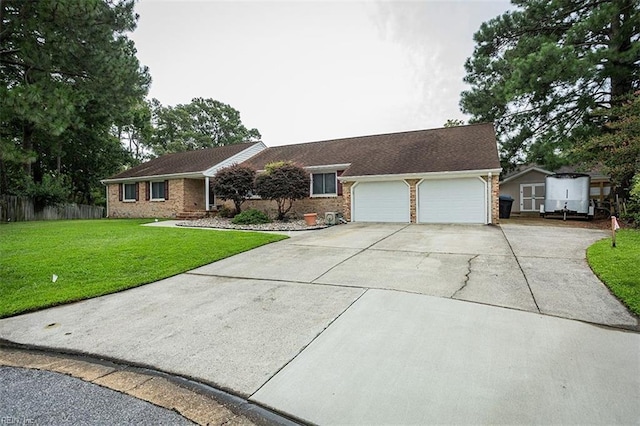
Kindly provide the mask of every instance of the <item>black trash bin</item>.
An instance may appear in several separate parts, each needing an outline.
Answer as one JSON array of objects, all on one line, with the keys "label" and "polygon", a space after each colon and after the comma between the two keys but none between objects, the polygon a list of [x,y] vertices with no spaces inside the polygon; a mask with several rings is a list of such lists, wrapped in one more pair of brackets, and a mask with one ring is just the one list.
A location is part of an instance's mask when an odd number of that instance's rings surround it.
[{"label": "black trash bin", "polygon": [[514,200],[511,196],[507,195],[499,195],[499,218],[509,219],[512,206]]}]

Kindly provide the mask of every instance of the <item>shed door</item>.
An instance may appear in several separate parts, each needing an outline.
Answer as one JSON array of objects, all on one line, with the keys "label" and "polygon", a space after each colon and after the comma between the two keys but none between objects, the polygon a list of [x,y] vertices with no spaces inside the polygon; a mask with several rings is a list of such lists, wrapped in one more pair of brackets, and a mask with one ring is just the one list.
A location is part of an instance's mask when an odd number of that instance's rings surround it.
[{"label": "shed door", "polygon": [[478,177],[468,178],[433,180],[426,180],[420,183],[418,190],[418,223],[487,223],[486,182]]},{"label": "shed door", "polygon": [[520,211],[531,211],[536,212],[540,211],[541,204],[544,204],[545,192],[545,184],[541,183],[536,184],[520,184]]},{"label": "shed door", "polygon": [[352,221],[357,222],[399,222],[406,223],[410,222],[409,186],[403,181],[384,181],[382,182],[359,182],[353,186],[352,199]]}]

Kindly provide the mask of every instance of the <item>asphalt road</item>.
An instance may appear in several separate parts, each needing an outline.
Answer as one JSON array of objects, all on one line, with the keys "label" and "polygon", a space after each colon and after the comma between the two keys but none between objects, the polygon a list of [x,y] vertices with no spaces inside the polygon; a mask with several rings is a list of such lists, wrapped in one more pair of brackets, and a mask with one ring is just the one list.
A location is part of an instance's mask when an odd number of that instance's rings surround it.
[{"label": "asphalt road", "polygon": [[191,425],[194,424],[176,413],[122,393],[115,391],[62,374],[47,371],[0,366],[0,424],[14,425],[104,425],[125,424],[148,425]]}]

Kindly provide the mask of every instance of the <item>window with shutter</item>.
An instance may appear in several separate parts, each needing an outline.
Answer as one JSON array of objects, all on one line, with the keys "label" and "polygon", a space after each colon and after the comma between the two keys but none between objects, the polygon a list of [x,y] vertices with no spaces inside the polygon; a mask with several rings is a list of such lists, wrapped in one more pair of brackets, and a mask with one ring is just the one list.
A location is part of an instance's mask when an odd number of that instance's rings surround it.
[{"label": "window with shutter", "polygon": [[126,202],[136,202],[138,193],[137,188],[137,184],[135,183],[125,183],[121,186],[123,186],[123,201]]},{"label": "window with shutter", "polygon": [[164,201],[165,199],[165,181],[161,181],[159,182],[151,182],[151,200],[154,201]]}]

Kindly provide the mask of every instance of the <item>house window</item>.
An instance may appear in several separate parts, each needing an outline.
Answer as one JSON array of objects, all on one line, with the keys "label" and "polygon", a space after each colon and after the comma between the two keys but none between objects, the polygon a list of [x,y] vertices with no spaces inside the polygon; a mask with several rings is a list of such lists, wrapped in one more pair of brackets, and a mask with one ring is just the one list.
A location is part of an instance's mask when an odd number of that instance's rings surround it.
[{"label": "house window", "polygon": [[151,182],[151,200],[165,200],[165,183],[166,182],[163,181],[159,182]]},{"label": "house window", "polygon": [[319,195],[336,195],[337,191],[336,190],[337,185],[336,178],[336,173],[335,172],[331,173],[316,173],[312,174],[312,195],[316,196]]},{"label": "house window", "polygon": [[126,183],[124,184],[123,185],[123,201],[129,201],[127,202],[136,201],[137,199],[137,184],[135,183]]}]

